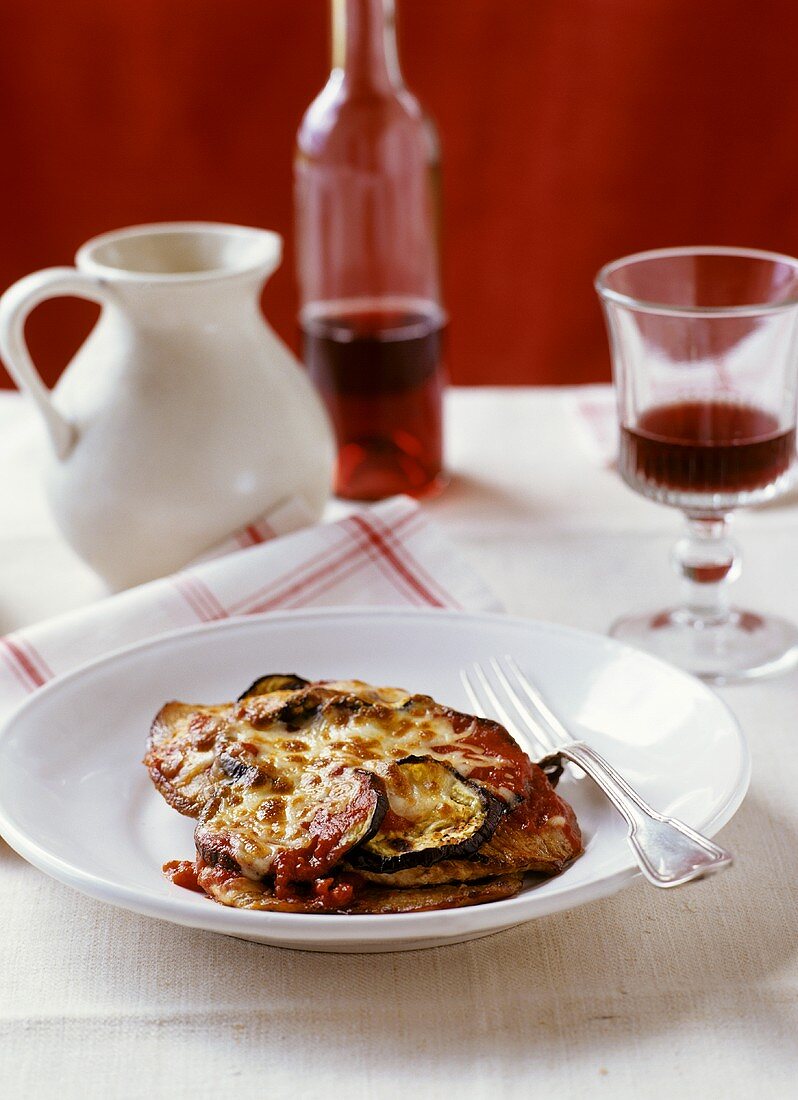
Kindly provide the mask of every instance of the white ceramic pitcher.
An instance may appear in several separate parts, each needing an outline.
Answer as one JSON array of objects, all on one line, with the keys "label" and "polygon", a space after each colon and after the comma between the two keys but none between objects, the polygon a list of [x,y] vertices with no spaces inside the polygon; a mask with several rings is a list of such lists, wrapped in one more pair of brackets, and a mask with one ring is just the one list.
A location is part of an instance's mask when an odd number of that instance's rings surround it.
[{"label": "white ceramic pitcher", "polygon": [[[45,484],[54,514],[69,544],[115,589],[175,570],[235,529],[289,496],[299,497],[316,519],[328,497],[334,452],[331,432],[319,399],[291,353],[263,321],[258,292],[281,260],[282,238],[270,231],[212,223],[168,223],[128,228],[94,238],[78,251],[75,268],[49,268],[21,279],[0,298],[0,352],[16,384],[33,398],[52,440]],[[75,296],[96,301],[104,307],[97,324],[50,394],[33,365],[24,340],[24,320],[34,307],[52,296]]]}]

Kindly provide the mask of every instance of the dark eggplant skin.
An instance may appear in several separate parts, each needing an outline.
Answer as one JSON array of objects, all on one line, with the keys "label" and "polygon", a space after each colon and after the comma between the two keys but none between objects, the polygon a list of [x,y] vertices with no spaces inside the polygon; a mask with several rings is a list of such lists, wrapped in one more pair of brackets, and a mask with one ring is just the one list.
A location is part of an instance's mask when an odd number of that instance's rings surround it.
[{"label": "dark eggplant skin", "polygon": [[266,674],[259,677],[236,699],[238,703],[249,697],[266,694],[277,691],[287,691],[298,690],[309,686],[310,682],[294,674]]},{"label": "dark eggplant skin", "polygon": [[325,801],[321,803],[315,816],[311,822],[308,831],[310,836],[323,836],[331,822],[337,822],[341,813],[348,818],[358,797],[363,805],[363,810],[368,809],[368,815],[357,818],[348,826],[357,833],[341,833],[340,842],[347,850],[370,840],[378,831],[389,805],[384,784],[380,777],[368,770],[360,768],[347,768],[341,777],[357,782],[358,788],[348,803],[341,804],[330,812],[329,804]]},{"label": "dark eggplant skin", "polygon": [[555,753],[544,758],[538,761],[538,766],[544,773],[548,779],[552,788],[556,788],[564,770],[564,764],[563,759],[559,754]]},{"label": "dark eggplant skin", "polygon": [[380,778],[373,773],[364,769],[352,769],[367,778],[368,785],[374,797],[374,805],[371,819],[366,831],[359,840],[358,844],[365,844],[374,837],[379,830],[385,815],[389,807],[389,803],[384,783]]},{"label": "dark eggplant skin", "polygon": [[369,840],[365,840],[347,855],[347,861],[353,868],[386,874],[421,866],[428,867],[444,860],[467,858],[476,852],[494,833],[507,808],[503,802],[482,786],[467,779],[447,763],[426,756],[408,756],[397,762],[399,766],[414,764],[426,764],[445,769],[464,787],[476,796],[475,800],[479,808],[473,827],[462,839],[442,844],[432,844],[386,855],[385,848],[370,842],[379,832],[379,828]]},{"label": "dark eggplant skin", "polygon": [[[338,782],[345,784],[345,789],[339,791],[334,802],[323,796],[308,827],[294,837],[310,847],[288,845],[275,859],[275,870],[279,860],[289,864],[281,872],[283,880],[304,881],[328,874],[352,848],[365,842],[376,834],[389,805],[383,781],[371,771],[350,767],[339,777]],[[232,776],[217,783],[214,794],[204,806],[194,833],[197,857],[209,866],[246,874],[247,870],[237,862],[234,843],[239,831],[236,821],[231,819],[245,789],[260,786],[252,783],[246,766],[236,773],[236,760],[228,758]],[[245,830],[252,826],[252,810],[245,807],[242,823]],[[297,855],[301,863],[291,862]]]}]

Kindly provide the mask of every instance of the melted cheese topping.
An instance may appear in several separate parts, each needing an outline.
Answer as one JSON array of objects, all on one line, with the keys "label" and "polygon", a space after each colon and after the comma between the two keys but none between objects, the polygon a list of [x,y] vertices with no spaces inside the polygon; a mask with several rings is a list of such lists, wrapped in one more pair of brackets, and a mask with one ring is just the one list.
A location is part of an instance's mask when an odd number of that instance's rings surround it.
[{"label": "melted cheese topping", "polygon": [[[232,858],[245,875],[256,880],[270,873],[279,853],[307,848],[316,833],[320,813],[334,811],[352,802],[351,769],[374,773],[384,781],[392,813],[412,820],[416,815],[395,764],[407,756],[428,756],[479,782],[510,805],[525,795],[531,774],[530,760],[499,725],[449,711],[426,696],[414,696],[395,688],[375,688],[356,680],[318,683],[300,691],[277,691],[223,707],[190,709],[190,717],[181,711],[180,730],[174,733],[167,752],[182,758],[170,781],[175,788],[201,797],[203,777],[214,773],[213,796],[204,809],[197,831],[198,848],[206,859]],[[358,843],[357,829],[352,826],[352,842]]]},{"label": "melted cheese topping", "polygon": [[[379,765],[411,755],[427,755],[449,764],[466,778],[474,775],[507,801],[522,793],[531,771],[528,758],[506,732],[493,723],[452,712],[424,696],[412,696],[398,689],[372,687],[357,681],[325,682],[322,692],[342,695],[344,703],[340,711],[333,704],[312,717],[295,735],[305,747],[299,750],[296,760],[290,758],[285,745],[285,727],[281,721],[257,729],[269,715],[279,711],[280,703],[271,696],[246,699],[235,719],[247,726],[238,733],[288,763],[316,765],[332,761],[379,770]],[[372,704],[359,711],[346,706],[346,698]]]},{"label": "melted cheese topping", "polygon": [[390,812],[386,814],[375,837],[368,842],[369,849],[386,856],[421,849],[438,849],[465,840],[480,830],[485,823],[487,812],[484,794],[477,788],[464,782],[451,768],[427,757],[411,757],[404,763],[390,765],[384,776]]}]

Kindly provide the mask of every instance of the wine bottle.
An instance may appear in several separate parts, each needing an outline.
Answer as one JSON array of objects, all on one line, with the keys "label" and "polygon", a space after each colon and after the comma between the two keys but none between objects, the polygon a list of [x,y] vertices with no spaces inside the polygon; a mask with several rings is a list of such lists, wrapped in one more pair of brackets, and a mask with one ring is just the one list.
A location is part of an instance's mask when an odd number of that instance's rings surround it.
[{"label": "wine bottle", "polygon": [[298,132],[295,172],[297,262],[304,361],[326,404],[336,432],[338,455],[335,491],[342,498],[374,501],[400,492],[422,497],[444,485],[442,457],[443,340],[446,318],[441,302],[438,265],[439,153],[435,128],[403,81],[398,61],[393,0],[332,0],[332,68],[327,83],[306,112]]}]

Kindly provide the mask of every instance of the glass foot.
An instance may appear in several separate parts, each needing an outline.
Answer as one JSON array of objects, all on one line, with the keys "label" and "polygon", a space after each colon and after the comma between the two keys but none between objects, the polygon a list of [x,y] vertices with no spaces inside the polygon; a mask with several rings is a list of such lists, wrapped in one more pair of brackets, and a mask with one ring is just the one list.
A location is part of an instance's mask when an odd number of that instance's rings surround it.
[{"label": "glass foot", "polygon": [[723,617],[701,618],[682,608],[622,617],[613,624],[609,632],[614,638],[647,651],[709,682],[721,683],[767,675],[782,671],[798,663],[798,626],[778,617],[733,609]]}]

